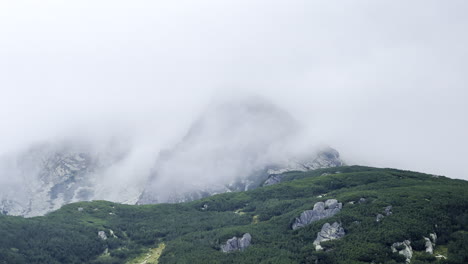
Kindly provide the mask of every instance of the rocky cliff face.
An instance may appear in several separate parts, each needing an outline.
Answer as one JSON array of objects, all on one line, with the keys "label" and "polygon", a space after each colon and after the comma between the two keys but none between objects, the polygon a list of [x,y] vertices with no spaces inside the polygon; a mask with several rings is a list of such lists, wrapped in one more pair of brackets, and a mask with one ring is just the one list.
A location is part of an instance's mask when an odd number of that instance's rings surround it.
[{"label": "rocky cliff face", "polygon": [[[307,148],[296,142],[299,126],[295,120],[285,111],[265,100],[257,98],[245,98],[213,105],[189,128],[185,136],[171,149],[162,151],[148,162],[151,168],[143,170],[132,164],[127,165],[126,175],[119,178],[115,176],[120,173],[120,164],[124,163],[131,149],[116,147],[112,144],[96,150],[89,144],[72,140],[73,144],[60,142],[38,145],[23,152],[9,162],[5,170],[0,157],[0,179],[9,178],[15,179],[7,184],[0,182],[0,213],[13,215],[36,216],[55,210],[68,203],[80,201],[101,200],[132,204],[173,203],[190,201],[221,193],[250,190],[261,186],[274,184],[281,181],[282,173],[290,171],[303,171],[344,165],[338,152],[331,148],[320,149],[314,148]],[[137,176],[135,170],[144,172]]]},{"label": "rocky cliff face", "polygon": [[79,201],[86,201],[105,198],[105,192],[110,189],[99,177],[107,169],[121,158],[121,153],[94,153],[78,147],[61,144],[54,145],[42,144],[28,150],[18,155],[15,160],[8,165],[11,169],[2,171],[2,173],[11,173],[11,177],[15,177],[15,182],[9,188],[9,192],[1,192],[0,209],[3,214],[16,215],[22,215],[27,217],[38,216],[57,209],[66,204]]},{"label": "rocky cliff face", "polygon": [[[193,123],[182,140],[171,149],[163,153],[157,161],[154,172],[149,179],[144,192],[139,200],[140,204],[168,202],[182,202],[204,197],[218,193],[249,190],[262,186],[269,175],[278,175],[284,172],[295,170],[305,171],[313,169],[339,166],[343,164],[337,151],[330,148],[322,150],[315,148],[305,150],[302,144],[299,148],[296,141],[300,127],[296,121],[284,110],[265,100],[257,98],[243,98],[224,103],[213,105],[206,110],[197,121]],[[271,178],[267,185],[273,182],[275,178]]]}]

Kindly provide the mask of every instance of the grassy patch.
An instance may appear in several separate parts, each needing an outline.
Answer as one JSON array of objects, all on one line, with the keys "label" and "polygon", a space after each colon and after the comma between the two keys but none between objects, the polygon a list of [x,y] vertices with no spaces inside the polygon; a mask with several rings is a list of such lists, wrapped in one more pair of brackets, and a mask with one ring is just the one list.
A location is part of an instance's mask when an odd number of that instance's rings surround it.
[{"label": "grassy patch", "polygon": [[137,258],[127,262],[126,264],[158,264],[159,260],[160,257],[162,253],[166,246],[164,243],[160,243],[157,248],[151,248],[146,252]]}]

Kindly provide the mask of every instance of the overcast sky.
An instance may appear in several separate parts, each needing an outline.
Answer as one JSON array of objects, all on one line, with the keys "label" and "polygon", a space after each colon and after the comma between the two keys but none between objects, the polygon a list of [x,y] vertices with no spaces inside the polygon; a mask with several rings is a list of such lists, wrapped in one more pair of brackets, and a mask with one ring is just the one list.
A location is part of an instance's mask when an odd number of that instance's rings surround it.
[{"label": "overcast sky", "polygon": [[305,127],[313,140],[336,148],[348,163],[407,169],[468,179],[466,161],[468,154],[468,1],[447,1],[254,1],[121,1],[117,0],[41,1],[0,0],[0,153],[7,153],[41,140],[54,140],[71,135],[85,135],[98,138],[128,135],[134,140],[162,146],[175,143],[207,105],[217,99],[242,94],[252,94],[270,100],[287,111]]}]

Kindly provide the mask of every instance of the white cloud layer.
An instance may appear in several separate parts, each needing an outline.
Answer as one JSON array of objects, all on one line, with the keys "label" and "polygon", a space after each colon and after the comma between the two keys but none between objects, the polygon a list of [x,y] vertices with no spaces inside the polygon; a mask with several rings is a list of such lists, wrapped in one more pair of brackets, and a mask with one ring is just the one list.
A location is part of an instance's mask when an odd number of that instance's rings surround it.
[{"label": "white cloud layer", "polygon": [[136,156],[145,156],[142,151],[148,149],[155,153],[176,143],[185,133],[189,126],[212,100],[243,94],[254,94],[268,99],[285,109],[305,127],[314,143],[328,144],[339,150],[348,163],[401,168],[468,179],[464,163],[468,153],[468,33],[467,1],[241,1],[87,1],[35,1],[7,0],[0,3],[0,153],[8,153],[28,146],[34,142],[80,136],[92,137],[97,142],[115,137],[124,137],[138,149]]}]

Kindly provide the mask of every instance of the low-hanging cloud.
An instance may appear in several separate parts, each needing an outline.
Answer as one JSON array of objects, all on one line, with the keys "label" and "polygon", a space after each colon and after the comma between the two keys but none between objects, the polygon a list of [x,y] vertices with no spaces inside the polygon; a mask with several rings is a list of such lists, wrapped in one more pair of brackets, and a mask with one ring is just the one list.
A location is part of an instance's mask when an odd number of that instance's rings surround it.
[{"label": "low-hanging cloud", "polygon": [[9,1],[0,3],[0,119],[2,123],[0,137],[1,153],[6,154],[26,149],[37,142],[56,142],[69,139],[84,138],[98,149],[106,149],[107,143],[117,140],[126,146],[125,159],[102,177],[106,179],[118,179],[122,185],[134,178],[143,181],[142,175],[152,170],[161,150],[176,146],[195,120],[202,115],[210,103],[242,94],[255,94],[284,109],[295,119],[306,135],[303,144],[320,143],[330,145],[339,150],[348,163],[401,168],[468,179],[464,165],[468,147],[466,118],[468,93],[467,86],[468,38],[466,34],[468,4],[464,1],[442,2],[438,1],[388,2],[363,1],[348,3],[329,1],[323,3],[312,1],[198,1],[158,2],[98,1],[61,2],[50,1]]}]

